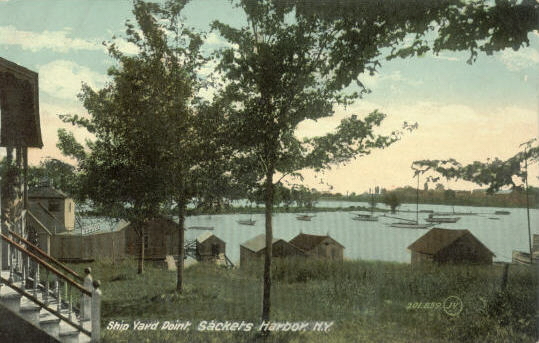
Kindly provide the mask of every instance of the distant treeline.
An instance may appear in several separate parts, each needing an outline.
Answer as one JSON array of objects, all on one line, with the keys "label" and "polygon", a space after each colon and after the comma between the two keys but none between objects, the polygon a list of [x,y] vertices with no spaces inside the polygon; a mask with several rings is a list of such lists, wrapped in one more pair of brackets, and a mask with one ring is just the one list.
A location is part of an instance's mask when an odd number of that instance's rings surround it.
[{"label": "distant treeline", "polygon": [[[419,203],[428,204],[475,206],[506,207],[526,207],[526,191],[521,189],[516,189],[509,192],[502,192],[493,194],[489,194],[484,190],[463,191],[457,190],[445,189],[438,187],[437,189],[419,190]],[[391,191],[381,189],[377,194],[371,195],[367,193],[344,195],[339,193],[333,194],[324,194],[320,200],[354,201],[371,202],[373,197],[375,202],[380,203],[384,203],[384,199],[387,194],[391,193],[395,194],[401,203],[416,203],[417,190],[412,187],[408,186],[406,187],[401,187]],[[532,208],[539,208],[539,189],[531,186],[528,191],[529,193],[529,206]]]}]

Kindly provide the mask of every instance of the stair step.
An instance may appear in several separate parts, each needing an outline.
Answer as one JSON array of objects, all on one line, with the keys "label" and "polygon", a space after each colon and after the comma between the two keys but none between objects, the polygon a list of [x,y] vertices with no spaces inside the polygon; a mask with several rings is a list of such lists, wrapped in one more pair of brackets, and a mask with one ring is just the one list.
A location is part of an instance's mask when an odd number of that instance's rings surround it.
[{"label": "stair step", "polygon": [[31,323],[35,325],[39,325],[39,312],[41,311],[41,307],[36,305],[32,303],[23,303],[21,300],[21,304],[19,312],[23,318],[24,318]]},{"label": "stair step", "polygon": [[51,336],[57,339],[59,339],[59,335],[60,319],[52,315],[48,315],[50,316],[40,316],[39,324],[41,328]]},{"label": "stair step", "polygon": [[70,325],[62,321],[61,320],[59,327],[59,337],[61,342],[64,343],[78,343],[79,339],[80,331],[74,328]]}]

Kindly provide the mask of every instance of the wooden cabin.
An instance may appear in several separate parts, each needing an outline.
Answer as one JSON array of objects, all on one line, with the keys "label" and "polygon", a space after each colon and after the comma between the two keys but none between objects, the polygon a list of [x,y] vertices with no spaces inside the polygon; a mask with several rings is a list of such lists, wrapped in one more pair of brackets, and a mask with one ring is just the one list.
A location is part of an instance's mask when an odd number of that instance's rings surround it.
[{"label": "wooden cabin", "polygon": [[[154,219],[147,223],[144,229],[144,239],[145,259],[160,260],[164,260],[167,255],[178,255],[179,253],[178,247],[179,243],[179,237],[178,224],[171,219],[163,217],[162,218]],[[128,224],[125,230],[125,248],[126,254],[130,255],[139,256],[140,252],[140,236],[135,230],[132,224]]]},{"label": "wooden cabin", "polygon": [[336,260],[343,261],[343,256],[344,246],[332,238],[328,235],[323,236],[321,235],[314,235],[301,233],[290,241],[291,244],[299,248],[306,253],[307,256],[312,257],[331,260]]},{"label": "wooden cabin", "polygon": [[196,249],[195,253],[197,261],[213,262],[217,260],[222,256],[226,254],[226,243],[214,234],[210,232],[204,232],[196,238]]},{"label": "wooden cabin", "polygon": [[495,255],[484,245],[468,230],[455,230],[449,229],[433,228],[414,242],[408,248],[411,252],[411,264],[427,263],[450,264],[491,264],[492,260]]},{"label": "wooden cabin", "polygon": [[39,221],[51,232],[55,234],[73,230],[75,226],[75,205],[74,200],[61,191],[47,185],[33,188],[29,190],[28,198],[30,210]]},{"label": "wooden cabin", "polygon": [[[265,252],[266,242],[265,234],[261,234],[245,242],[240,245],[240,265],[244,265],[252,261],[254,261],[263,257]],[[305,256],[305,253],[300,249],[282,239],[277,238],[273,238],[272,243],[272,256],[277,258],[297,256]]]}]

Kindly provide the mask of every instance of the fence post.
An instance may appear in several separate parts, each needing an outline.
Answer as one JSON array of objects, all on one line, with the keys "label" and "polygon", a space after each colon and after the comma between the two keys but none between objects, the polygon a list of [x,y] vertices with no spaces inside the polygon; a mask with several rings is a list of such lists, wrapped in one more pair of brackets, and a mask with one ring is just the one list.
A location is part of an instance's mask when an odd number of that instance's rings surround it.
[{"label": "fence post", "polygon": [[91,342],[95,343],[96,342],[100,342],[100,315],[101,297],[100,282],[96,279],[93,283],[94,288],[92,294],[91,318]]},{"label": "fence post", "polygon": [[[82,299],[83,297],[82,305],[83,303],[82,310],[82,320],[90,320],[91,316],[91,306],[92,308],[91,296],[84,294],[83,293]],[[84,288],[90,292],[92,292],[93,287],[92,284],[93,282],[91,274],[91,269],[92,268],[88,267],[84,270],[86,275],[84,279]]]}]

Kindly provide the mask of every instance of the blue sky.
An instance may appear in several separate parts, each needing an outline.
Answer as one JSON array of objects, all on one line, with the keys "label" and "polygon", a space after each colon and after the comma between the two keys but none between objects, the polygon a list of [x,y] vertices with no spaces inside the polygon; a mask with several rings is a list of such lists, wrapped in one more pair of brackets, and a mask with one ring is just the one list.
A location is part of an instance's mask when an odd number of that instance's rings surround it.
[{"label": "blue sky", "polygon": [[[441,159],[452,157],[465,163],[494,157],[507,158],[517,152],[519,144],[539,134],[539,32],[529,33],[531,46],[515,52],[509,49],[490,56],[481,55],[473,65],[467,65],[468,53],[443,52],[438,57],[431,54],[418,58],[385,62],[377,76],[361,78],[373,91],[348,109],[336,108],[335,117],[315,122],[305,122],[300,125],[297,135],[304,136],[322,134],[333,129],[341,118],[351,114],[366,114],[376,108],[389,115],[382,130],[396,129],[405,121],[419,123],[419,129],[391,147],[315,176],[312,172],[305,172],[307,184],[322,190],[327,189],[327,184],[334,186],[334,190],[362,192],[375,184],[388,188],[414,183],[410,167],[412,161],[420,159]],[[56,118],[58,113],[86,113],[76,96],[83,81],[94,87],[102,87],[107,80],[106,70],[113,63],[102,44],[114,35],[122,37],[125,19],[132,18],[130,0],[0,0],[0,56],[38,72],[40,76],[40,90],[41,122],[45,145],[43,149],[30,151],[31,163],[36,164],[45,156],[61,157],[55,146],[57,140],[56,131],[59,127],[67,127]],[[244,16],[226,0],[198,0],[189,4],[184,12],[188,24],[200,30],[208,30],[209,23],[216,19],[232,24],[244,23]],[[208,38],[211,47],[221,40],[215,33],[209,33]],[[446,186],[469,189],[477,186],[460,182]],[[125,51],[133,50],[122,38],[117,41]],[[77,132],[78,137],[85,138],[83,132]]]}]

